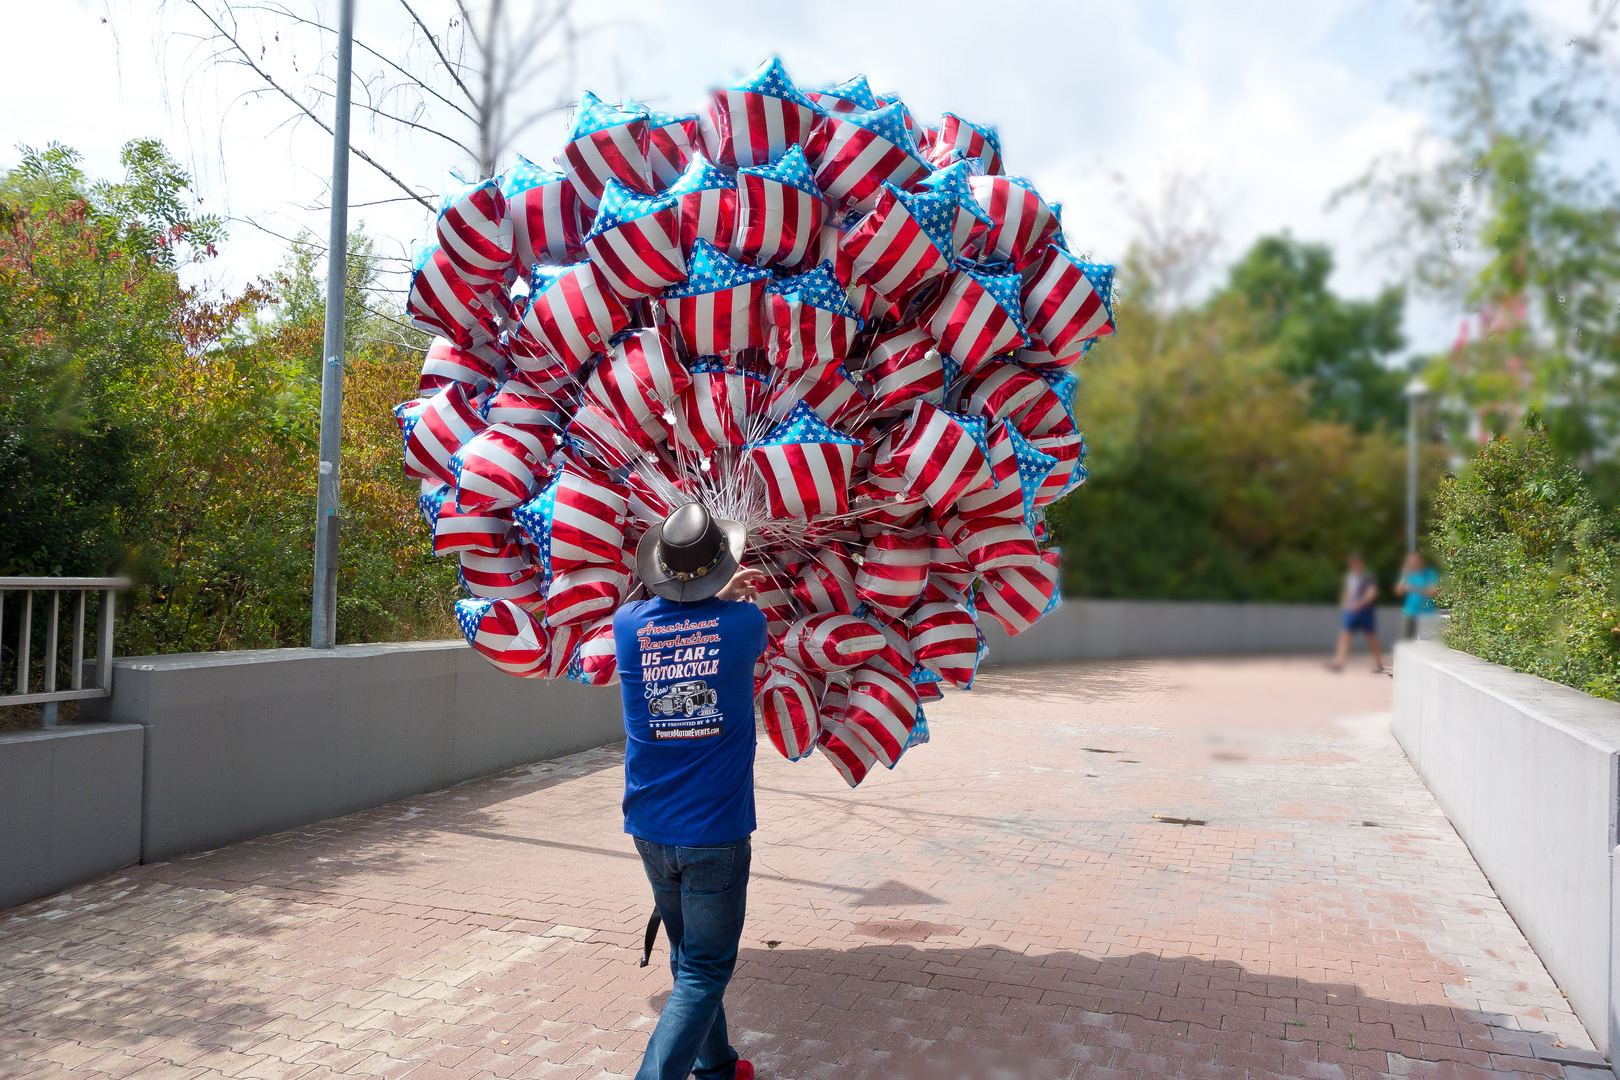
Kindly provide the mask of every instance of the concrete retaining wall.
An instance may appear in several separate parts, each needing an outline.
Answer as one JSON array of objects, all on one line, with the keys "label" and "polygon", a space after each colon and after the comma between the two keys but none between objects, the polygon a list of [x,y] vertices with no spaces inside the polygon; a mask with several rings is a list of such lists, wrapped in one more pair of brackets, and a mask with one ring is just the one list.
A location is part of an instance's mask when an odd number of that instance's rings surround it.
[{"label": "concrete retaining wall", "polygon": [[[1085,599],[1067,601],[1028,632],[1009,639],[991,617],[980,618],[991,650],[986,665],[1031,663],[1138,656],[1305,653],[1331,653],[1341,625],[1338,609],[1330,605],[1263,604]],[[1388,650],[1398,637],[1401,625],[1400,608],[1379,608],[1377,623],[1380,639]]]},{"label": "concrete retaining wall", "polygon": [[462,641],[338,647],[333,650],[287,649],[117,659],[109,719],[146,728],[145,797],[141,859],[150,862],[291,828],[444,787],[506,768],[602,745],[623,737],[618,692],[561,681],[519,679],[497,671]]},{"label": "concrete retaining wall", "polygon": [[81,724],[43,730],[0,734],[0,910],[55,892],[133,864],[140,859],[143,733],[138,725]]},{"label": "concrete retaining wall", "polygon": [[1608,1053],[1613,1037],[1612,1012],[1620,969],[1615,956],[1616,885],[1612,853],[1620,839],[1620,705],[1445,648],[1435,641],[1401,644],[1395,670],[1394,734],[1598,1046]]}]

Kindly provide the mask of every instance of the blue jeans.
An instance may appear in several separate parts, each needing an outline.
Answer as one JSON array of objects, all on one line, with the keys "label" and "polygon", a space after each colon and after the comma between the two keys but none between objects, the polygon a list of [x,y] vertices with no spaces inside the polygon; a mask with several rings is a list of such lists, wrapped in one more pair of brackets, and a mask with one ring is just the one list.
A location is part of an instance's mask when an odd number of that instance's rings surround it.
[{"label": "blue jeans", "polygon": [[701,1080],[734,1080],[738,1055],[729,1044],[722,999],[734,970],[745,917],[747,886],[751,862],[751,843],[748,838],[713,847],[672,847],[635,838],[670,945],[674,988],[663,1009],[635,1080],[685,1080],[690,1074]]}]

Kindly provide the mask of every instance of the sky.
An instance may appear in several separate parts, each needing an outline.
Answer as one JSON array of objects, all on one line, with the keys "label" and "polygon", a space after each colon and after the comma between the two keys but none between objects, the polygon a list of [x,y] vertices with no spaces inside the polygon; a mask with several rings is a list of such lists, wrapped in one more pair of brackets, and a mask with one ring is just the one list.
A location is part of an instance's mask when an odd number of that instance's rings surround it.
[{"label": "sky", "polygon": [[[670,111],[696,111],[709,89],[745,74],[775,53],[799,85],[821,85],[864,72],[879,92],[897,92],[920,119],[948,110],[999,128],[1008,167],[1063,203],[1066,232],[1075,246],[1105,261],[1121,258],[1136,228],[1130,207],[1155,204],[1173,176],[1189,179],[1202,196],[1189,213],[1218,227],[1222,241],[1203,288],[1260,235],[1282,231],[1332,245],[1339,265],[1333,285],[1347,295],[1369,296],[1400,274],[1375,243],[1379,223],[1356,203],[1330,208],[1331,197],[1381,156],[1409,152],[1428,122],[1420,102],[1394,92],[1400,80],[1429,59],[1411,0],[1135,0],[1002,0],[994,5],[943,0],[777,2],[770,0],[598,0],[580,5],[574,71],[528,86],[527,99],[543,105],[590,89],[607,99],[633,97]],[[0,69],[0,168],[15,163],[18,146],[61,142],[82,152],[90,176],[119,176],[118,147],[133,136],[161,137],[192,171],[203,209],[228,216],[230,236],[218,259],[190,272],[209,288],[232,289],[274,269],[301,228],[324,238],[331,140],[311,122],[289,123],[286,102],[263,94],[251,71],[212,63],[198,35],[207,27],[188,0],[71,0],[64,4],[8,4],[7,30],[34,47],[13,49]],[[429,216],[358,160],[352,164],[351,222],[363,221],[383,250],[401,257],[430,230]],[[355,141],[415,184],[437,191],[460,152],[427,133],[372,132],[357,120]],[[330,44],[307,32],[278,39],[247,26],[268,70],[296,81],[326,62]],[[398,61],[404,26],[396,0],[357,0],[357,38]],[[1419,302],[1409,314],[1412,349],[1442,348],[1455,332],[1459,313]],[[566,114],[556,114],[517,142],[518,151],[548,162],[565,134]],[[1537,15],[1557,25],[1578,25],[1586,0],[1536,0]],[[430,25],[443,26],[453,5],[447,0],[413,4]],[[286,0],[292,10],[335,10],[328,0]],[[224,0],[199,0],[215,12]]]}]

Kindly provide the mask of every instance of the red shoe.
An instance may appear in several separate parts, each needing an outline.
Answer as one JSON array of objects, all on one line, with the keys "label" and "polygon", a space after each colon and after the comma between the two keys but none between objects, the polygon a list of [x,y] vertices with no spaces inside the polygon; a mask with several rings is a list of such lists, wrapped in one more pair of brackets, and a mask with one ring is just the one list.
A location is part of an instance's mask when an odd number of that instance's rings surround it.
[{"label": "red shoe", "polygon": [[735,1080],[755,1080],[755,1070],[751,1063],[747,1060],[739,1059],[736,1065],[735,1076]]}]

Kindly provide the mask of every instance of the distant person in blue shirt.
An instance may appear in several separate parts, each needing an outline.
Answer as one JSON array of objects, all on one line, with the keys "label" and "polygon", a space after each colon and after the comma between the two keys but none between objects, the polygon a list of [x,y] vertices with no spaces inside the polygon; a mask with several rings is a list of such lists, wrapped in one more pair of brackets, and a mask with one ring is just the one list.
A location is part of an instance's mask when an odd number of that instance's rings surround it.
[{"label": "distant person in blue shirt", "polygon": [[1375,674],[1384,672],[1376,624],[1377,579],[1367,569],[1364,561],[1358,553],[1352,553],[1348,558],[1348,566],[1341,593],[1341,626],[1335,658],[1330,665],[1334,670],[1342,670],[1347,661],[1353,638],[1356,633],[1364,634],[1372,657],[1372,669]]},{"label": "distant person in blue shirt", "polygon": [[621,606],[613,622],[626,732],[624,824],[642,856],[658,912],[648,932],[649,950],[660,919],[669,939],[674,983],[635,1080],[753,1080],[755,1069],[729,1045],[722,999],[735,967],[744,920],[755,817],[753,769],[755,751],[754,666],[767,645],[766,618],[754,602],[763,572],[740,567],[746,532],[739,522],[714,518],[701,504],[683,505],[644,535],[637,549],[637,571],[654,598]]},{"label": "distant person in blue shirt", "polygon": [[1437,571],[1427,565],[1422,555],[1414,551],[1407,556],[1401,576],[1395,587],[1396,594],[1404,597],[1403,618],[1403,639],[1412,640],[1419,636],[1420,624],[1435,615],[1439,578]]}]

